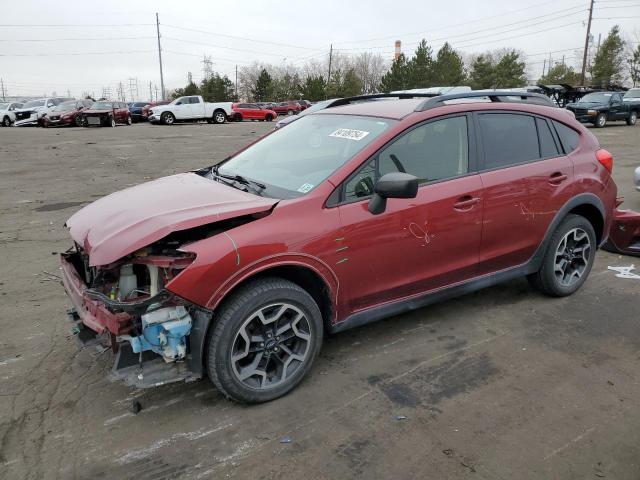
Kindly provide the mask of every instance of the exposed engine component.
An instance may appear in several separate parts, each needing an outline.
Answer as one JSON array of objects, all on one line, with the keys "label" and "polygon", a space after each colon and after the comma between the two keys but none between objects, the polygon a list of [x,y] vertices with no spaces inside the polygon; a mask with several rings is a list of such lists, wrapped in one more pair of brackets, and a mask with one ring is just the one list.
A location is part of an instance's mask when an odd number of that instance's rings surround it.
[{"label": "exposed engine component", "polygon": [[192,320],[185,306],[175,306],[156,309],[141,316],[142,331],[140,336],[127,337],[134,352],[139,353],[143,351],[150,350],[162,356],[167,363],[186,358],[186,338],[191,332]]},{"label": "exposed engine component", "polygon": [[134,292],[137,288],[137,277],[133,270],[133,265],[129,264],[125,264],[120,269],[120,273],[118,285],[119,294],[120,300],[126,300],[132,292]]}]

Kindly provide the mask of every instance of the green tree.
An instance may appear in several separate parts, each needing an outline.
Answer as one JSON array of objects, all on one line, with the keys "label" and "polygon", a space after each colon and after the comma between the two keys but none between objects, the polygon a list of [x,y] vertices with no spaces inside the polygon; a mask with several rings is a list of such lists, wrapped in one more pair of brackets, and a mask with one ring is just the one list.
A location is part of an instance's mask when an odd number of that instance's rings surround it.
[{"label": "green tree", "polygon": [[625,42],[621,39],[619,25],[615,25],[610,31],[608,35],[602,43],[595,57],[593,65],[591,69],[592,80],[592,84],[599,86],[606,87],[611,84],[620,83],[624,80],[623,76],[624,64],[624,54]]},{"label": "green tree", "polygon": [[342,95],[346,97],[354,96],[362,94],[363,85],[362,81],[358,76],[353,68],[349,68],[346,72],[342,81]]},{"label": "green tree", "polygon": [[252,91],[253,100],[258,102],[272,100],[273,96],[273,83],[272,79],[267,70],[263,68],[256,82],[255,88]]},{"label": "green tree", "polygon": [[299,98],[300,94],[300,80],[297,74],[292,75],[287,72],[281,78],[273,80],[273,98],[277,100],[286,100]]},{"label": "green tree", "polygon": [[434,78],[434,84],[440,86],[452,86],[464,84],[465,80],[464,64],[460,55],[446,42],[438,52],[433,68]]},{"label": "green tree", "polygon": [[200,90],[198,86],[191,80],[184,88],[175,89],[171,96],[173,99],[181,97],[181,96],[198,95],[200,94]]},{"label": "green tree", "polygon": [[234,85],[227,76],[221,77],[217,72],[208,79],[201,82],[200,91],[205,101],[211,102],[222,101],[231,101],[236,98]]},{"label": "green tree", "polygon": [[472,63],[469,78],[470,86],[474,89],[483,89],[494,88],[495,82],[495,63],[492,56],[489,54],[482,54],[476,57]]},{"label": "green tree", "polygon": [[575,72],[573,68],[561,63],[558,63],[550,68],[546,75],[542,76],[538,81],[539,84],[565,84],[574,85],[578,83],[580,79],[579,73]]},{"label": "green tree", "polygon": [[388,93],[392,91],[403,90],[409,88],[407,58],[401,53],[398,58],[394,60],[389,70],[383,76],[380,83],[380,91]]},{"label": "green tree", "polygon": [[514,50],[509,50],[502,56],[495,66],[495,83],[494,88],[508,88],[521,87],[527,85],[527,80],[525,72],[526,66],[525,61],[521,59],[521,54]]},{"label": "green tree", "polygon": [[429,46],[424,38],[417,47],[414,56],[408,61],[408,88],[426,88],[434,86],[434,62],[432,54],[432,48]]},{"label": "green tree", "polygon": [[640,83],[640,43],[633,52],[632,51],[627,60],[628,65],[630,77],[633,83],[633,87],[636,87],[637,84]]},{"label": "green tree", "polygon": [[310,76],[306,78],[304,83],[301,86],[301,93],[304,98],[310,101],[316,101],[321,100],[326,98],[326,82],[323,76],[319,75],[314,76]]},{"label": "green tree", "polygon": [[328,98],[344,97],[343,91],[342,80],[342,73],[340,69],[335,69],[332,73],[330,78],[326,87],[326,94]]}]

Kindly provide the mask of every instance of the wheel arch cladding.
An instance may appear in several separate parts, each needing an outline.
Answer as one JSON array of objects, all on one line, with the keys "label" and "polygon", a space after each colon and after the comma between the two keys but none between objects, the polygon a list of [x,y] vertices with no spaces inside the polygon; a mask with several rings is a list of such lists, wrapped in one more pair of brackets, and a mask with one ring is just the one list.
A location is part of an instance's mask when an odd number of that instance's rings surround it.
[{"label": "wheel arch cladding", "polygon": [[591,203],[583,203],[577,206],[576,206],[569,211],[568,214],[574,214],[579,215],[587,219],[593,227],[596,234],[596,241],[597,245],[600,245],[603,239],[604,219],[601,210]]},{"label": "wheel arch cladding", "polygon": [[243,287],[247,284],[260,278],[275,277],[286,279],[296,284],[306,291],[313,298],[321,312],[325,331],[328,331],[335,313],[332,299],[331,288],[320,274],[308,267],[299,265],[289,264],[281,264],[272,266],[256,272],[243,279],[226,292],[223,297],[217,304],[214,310],[214,314],[209,318],[209,322],[199,338],[199,347],[202,354],[202,363],[206,366],[206,340],[215,321],[216,316],[215,312],[220,310],[228,299],[232,298],[233,294]]}]

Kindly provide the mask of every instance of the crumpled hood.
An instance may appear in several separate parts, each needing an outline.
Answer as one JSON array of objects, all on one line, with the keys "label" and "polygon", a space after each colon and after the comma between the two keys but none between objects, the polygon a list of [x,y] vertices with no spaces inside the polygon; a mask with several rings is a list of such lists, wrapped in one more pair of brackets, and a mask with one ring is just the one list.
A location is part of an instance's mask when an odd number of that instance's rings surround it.
[{"label": "crumpled hood", "polygon": [[74,214],[66,223],[72,237],[89,255],[89,264],[93,266],[109,264],[174,232],[183,230],[236,217],[270,210],[279,201],[241,191],[193,173],[184,173],[162,178],[117,192],[97,200]]}]

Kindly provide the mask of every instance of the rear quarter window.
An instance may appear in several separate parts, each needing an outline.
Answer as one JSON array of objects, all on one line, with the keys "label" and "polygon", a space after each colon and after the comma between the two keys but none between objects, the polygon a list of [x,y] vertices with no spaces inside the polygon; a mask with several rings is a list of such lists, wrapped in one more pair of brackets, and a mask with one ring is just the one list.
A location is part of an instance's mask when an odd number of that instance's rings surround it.
[{"label": "rear quarter window", "polygon": [[540,118],[536,118],[536,123],[538,130],[541,157],[546,158],[558,156],[560,152],[548,123],[546,120]]},{"label": "rear quarter window", "polygon": [[562,144],[565,153],[570,153],[578,147],[579,143],[579,135],[576,131],[569,127],[561,123],[554,120],[553,122],[554,126]]}]

